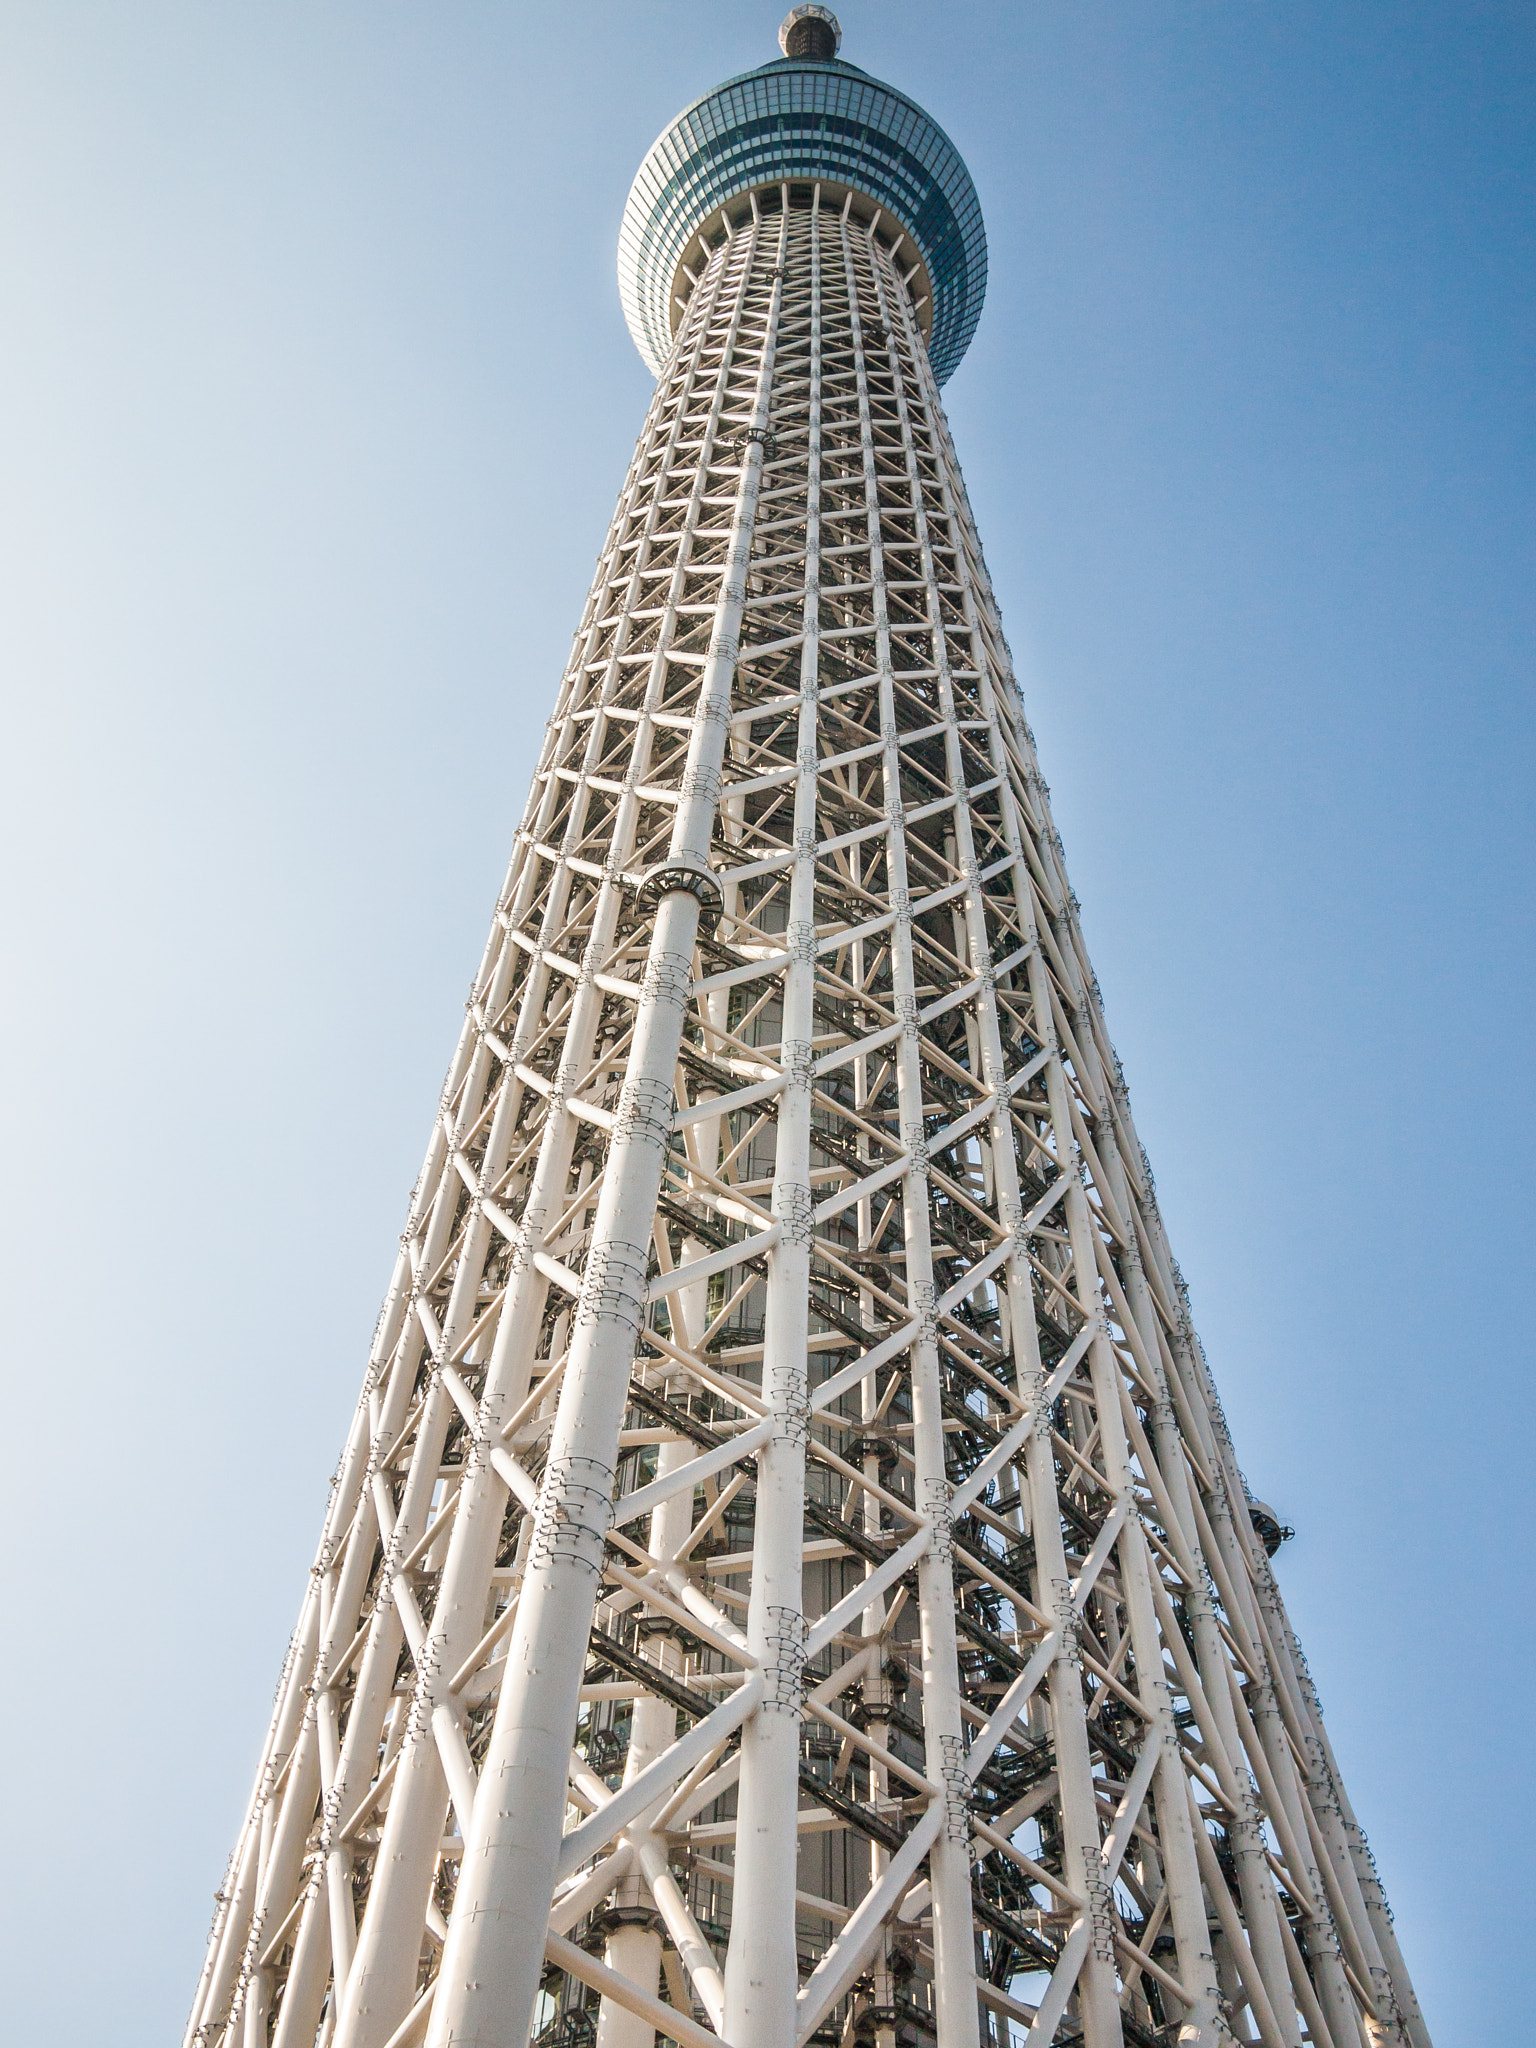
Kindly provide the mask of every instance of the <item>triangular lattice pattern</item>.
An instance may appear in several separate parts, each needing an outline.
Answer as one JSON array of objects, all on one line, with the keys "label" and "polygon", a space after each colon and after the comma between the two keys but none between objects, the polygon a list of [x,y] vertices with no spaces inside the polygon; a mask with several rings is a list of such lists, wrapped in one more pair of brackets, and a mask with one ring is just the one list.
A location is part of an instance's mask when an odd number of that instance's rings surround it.
[{"label": "triangular lattice pattern", "polygon": [[411,2043],[684,2048],[968,2048],[988,2042],[1427,2044],[1366,1845],[1345,1798],[1164,1237],[910,294],[900,234],[810,190],[770,187],[720,223],[638,445],[562,688],[417,1191],[187,2038],[208,2048],[411,2048]]}]

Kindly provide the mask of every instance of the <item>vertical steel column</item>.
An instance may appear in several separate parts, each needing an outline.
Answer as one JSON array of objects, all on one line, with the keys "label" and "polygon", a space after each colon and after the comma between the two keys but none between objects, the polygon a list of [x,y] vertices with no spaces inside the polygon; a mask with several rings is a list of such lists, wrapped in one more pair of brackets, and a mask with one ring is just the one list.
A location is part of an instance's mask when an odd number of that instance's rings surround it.
[{"label": "vertical steel column", "polygon": [[[846,218],[841,233],[856,351],[871,570],[873,575],[885,807],[887,884],[897,916],[891,932],[893,997],[901,1027],[894,1054],[902,1138],[911,1159],[903,1178],[902,1212],[908,1304],[921,1321],[910,1351],[914,1473],[918,1508],[929,1520],[929,1541],[917,1567],[927,1774],[945,1787],[946,1814],[929,1856],[934,1919],[934,1979],[939,2048],[977,2048],[979,2035],[970,1875],[965,1738],[958,1673],[949,1507],[929,1216],[922,1078],[903,816],[901,745],[891,667],[889,616],[883,585],[882,492],[875,468],[865,347],[854,252]],[[877,261],[871,233],[866,260]]]},{"label": "vertical steel column", "polygon": [[771,1205],[782,1235],[770,1258],[766,1297],[762,1395],[774,1424],[771,1440],[758,1454],[754,1553],[746,1640],[764,1672],[763,1700],[743,1728],[731,1936],[727,1955],[725,2035],[735,2048],[780,2048],[794,2039],[798,1981],[795,1890],[799,1843],[797,1817],[804,1662],[803,1551],[808,1419],[808,1350],[811,1238],[811,1083],[815,949],[819,551],[820,210],[812,214],[812,389],[806,501],[807,529],[794,828],[779,1062],[782,1072]]},{"label": "vertical steel column", "polygon": [[[619,1913],[630,1916],[609,1930],[606,1944],[606,1964],[642,1990],[655,1996],[662,1962],[662,1940],[654,1905],[646,1915],[644,1879],[632,1876],[621,1886],[615,1900]],[[635,1700],[623,1782],[630,1783],[672,1743],[677,1712],[668,1700],[652,1695]],[[650,2023],[609,1996],[600,2001],[595,2048],[652,2048],[656,2030]],[[668,1556],[688,1534],[692,1495],[681,1491],[652,1511],[650,1531],[652,1554]],[[675,1439],[661,1445],[657,1463],[658,1480],[684,1464],[693,1453],[685,1440]],[[670,1655],[664,1646],[660,1658],[666,1666]]]},{"label": "vertical steel column", "polygon": [[[524,2048],[542,1963],[566,1794],[569,1747],[605,1537],[611,1520],[614,1462],[646,1282],[646,1254],[670,1132],[672,1080],[689,988],[701,900],[680,880],[661,897],[607,1166],[536,1519],[535,1533],[490,1744],[476,1796],[428,2039],[432,2048],[468,2038],[487,2048]],[[780,283],[775,281],[751,421],[759,436],[745,443],[726,571],[669,854],[669,868],[707,872],[771,387]]]},{"label": "vertical steel column", "polygon": [[[1057,1611],[1062,1638],[1049,1680],[1057,1731],[1057,1760],[1068,1827],[1068,1882],[1086,1889],[1099,1835],[1086,1739],[1075,1726],[1081,1714],[1081,1680],[1071,1615]],[[941,703],[946,719],[946,751],[953,785],[963,789],[965,781],[926,510],[903,396],[901,403],[908,449],[908,473],[929,590]],[[1065,1585],[1067,1576],[1047,1433],[1043,1426],[1034,1430],[1027,1456],[1031,1490],[1031,1519],[1042,1587]],[[1018,1384],[1026,1398],[1037,1399],[1043,1382],[1028,1274],[1021,1247],[1016,1243],[1006,1268],[1006,1293]],[[991,958],[977,884],[973,881],[965,902],[972,965],[984,975],[977,1006],[983,1074],[991,1088],[999,1090],[1007,1077],[993,993],[985,978]],[[991,1126],[998,1209],[1007,1227],[1016,1234],[1024,1216],[1006,1096],[999,1101]],[[1113,1988],[1097,1958],[1090,1957],[1080,2000],[1087,2048],[1118,2048],[1120,2028],[1113,2006]],[[975,878],[977,865],[969,812],[963,802],[955,806],[954,826],[960,871]],[[890,299],[895,296],[916,363],[924,360],[905,293],[891,294],[882,289],[882,308],[889,321]],[[937,444],[937,394],[931,385],[925,392],[930,429]]]},{"label": "vertical steel column", "polygon": [[[453,1712],[448,1685],[482,1631],[489,1574],[501,1530],[506,1487],[486,1455],[503,1417],[524,1398],[547,1283],[528,1253],[542,1242],[542,1227],[558,1215],[572,1151],[575,1119],[558,1111],[547,1120],[524,1213],[524,1241],[513,1249],[513,1265],[480,1400],[481,1430],[463,1474],[433,1618],[433,1635],[397,1772],[367,1914],[351,1971],[337,1958],[340,2016],[336,2048],[380,2048],[404,2014],[414,1990],[418,1949],[449,1795],[432,1723],[440,1707]],[[525,984],[502,1092],[498,1100],[481,1173],[482,1187],[494,1186],[521,1100],[515,1068],[542,1015],[549,969],[536,959]],[[566,1028],[560,1071],[563,1085],[573,1089],[588,1066],[599,1004],[590,973],[579,987]],[[619,885],[608,880],[599,894],[589,952],[593,967],[607,955],[619,906]],[[551,945],[563,921],[568,866],[551,886],[541,936]],[[483,1262],[483,1250],[461,1262],[454,1302],[471,1300]],[[451,1351],[464,1311],[451,1309],[437,1350],[440,1361]],[[589,771],[601,731],[594,720],[587,733],[586,759]],[[580,809],[573,805],[566,836],[568,845],[579,835]],[[481,1209],[472,1227],[481,1241],[488,1226]],[[623,816],[615,827],[622,848]]]},{"label": "vertical steel column", "polygon": [[[1218,1996],[1172,1718],[1159,1653],[1150,1679],[1156,1718],[1146,1738],[1161,1745],[1157,1774],[1161,1844],[1183,1979],[1196,1992],[1196,2003],[1184,2013],[1178,2039],[1190,2048],[1216,2039]],[[1041,1030],[1053,1037],[1048,984],[1034,926],[1033,895],[992,687],[980,612],[990,594],[983,588],[981,600],[966,567],[966,532],[969,516],[938,394],[922,354],[913,351],[923,370],[925,393],[940,453],[940,490],[952,525],[968,629],[974,644],[993,759],[1000,773],[1005,826],[1014,860],[1015,884],[1032,946],[1028,971],[1037,1017],[1045,1005]],[[1077,1826],[1068,1831],[1069,1872],[1079,1866],[1071,1848],[1072,1837],[1094,1845],[1098,1832],[1089,1779],[1080,1677],[1073,1671],[1075,1620],[1059,1610],[1064,1640],[1052,1671],[1051,1696],[1064,1803],[1076,1809]],[[1067,1584],[1046,1418],[1032,1434],[1028,1459],[1035,1512],[1032,1519],[1041,1584]],[[1019,1382],[1036,1400],[1043,1384],[1027,1275],[1017,1254],[1009,1263],[1009,1295],[1019,1356]],[[1083,2004],[1085,2029],[1120,2031],[1118,2013],[1109,2015],[1113,1989],[1093,1970]],[[995,1144],[998,1166],[1012,1184],[1000,1204],[1016,1232],[1021,1215],[1011,1137],[1004,1132]],[[989,993],[984,1017],[991,1020],[987,1054],[1002,1079],[1001,1049],[990,1050],[996,1009]],[[1053,1121],[1064,1112],[1064,1095],[1053,1097]],[[1060,1082],[1059,1052],[1047,1070]],[[1063,1764],[1062,1735],[1067,1731],[1068,1764]],[[1081,1867],[1085,1884],[1089,1858],[1085,1848]],[[1098,1313],[1090,1295],[1088,1314]]]}]

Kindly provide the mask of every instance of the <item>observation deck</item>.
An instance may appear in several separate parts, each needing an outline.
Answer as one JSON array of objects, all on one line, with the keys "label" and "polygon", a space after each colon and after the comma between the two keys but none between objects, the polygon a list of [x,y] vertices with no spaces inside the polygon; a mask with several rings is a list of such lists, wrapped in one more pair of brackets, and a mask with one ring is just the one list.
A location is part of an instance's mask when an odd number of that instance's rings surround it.
[{"label": "observation deck", "polygon": [[851,196],[854,216],[869,222],[878,214],[910,275],[909,287],[936,379],[941,386],[958,366],[977,326],[985,293],[988,255],[980,205],[965,163],[944,130],[910,98],[837,57],[840,34],[835,18],[822,7],[797,7],[780,30],[785,56],[720,84],[681,112],[649,150],[631,187],[620,230],[618,268],[621,299],[633,339],[653,374],[661,374],[695,275],[733,217],[732,203],[766,187],[821,185],[823,199]]}]

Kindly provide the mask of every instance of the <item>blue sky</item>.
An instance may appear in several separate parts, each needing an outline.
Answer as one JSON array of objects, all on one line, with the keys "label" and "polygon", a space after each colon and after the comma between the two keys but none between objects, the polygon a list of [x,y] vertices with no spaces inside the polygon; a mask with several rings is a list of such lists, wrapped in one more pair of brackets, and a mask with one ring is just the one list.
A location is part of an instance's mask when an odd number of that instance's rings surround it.
[{"label": "blue sky", "polygon": [[[612,254],[627,183],[652,137],[687,99],[773,53],[778,10],[742,0],[420,5],[393,0],[11,0],[0,30],[0,644],[6,1362],[8,2019],[17,2039],[148,2048],[179,2032],[391,1256],[552,693],[650,387],[618,313]],[[1405,0],[847,0],[844,55],[919,96],[967,155],[987,214],[993,268],[980,333],[946,395],[1140,1122],[1249,1479],[1299,1531],[1279,1567],[1439,2048],[1476,2048],[1528,2032],[1526,1900],[1510,1877],[1529,1843],[1532,875],[1532,18],[1523,4]]]}]

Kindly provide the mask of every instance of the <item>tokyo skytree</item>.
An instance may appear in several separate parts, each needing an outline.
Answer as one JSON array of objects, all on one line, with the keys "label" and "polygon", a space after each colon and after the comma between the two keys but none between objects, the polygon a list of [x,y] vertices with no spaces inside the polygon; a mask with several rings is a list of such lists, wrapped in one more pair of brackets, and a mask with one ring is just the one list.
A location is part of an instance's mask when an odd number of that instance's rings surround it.
[{"label": "tokyo skytree", "polygon": [[185,2036],[189,2048],[871,2048],[1430,2046],[1371,1855],[1348,1800],[1270,1562],[1287,1530],[1246,1488],[1158,1211],[940,398],[980,318],[987,253],[977,194],[954,144],[910,98],[843,60],[834,15],[798,5],[780,30],[782,56],[696,99],[649,150],[623,214],[618,277],[629,328],[657,383],[562,680],[412,1202]]}]

